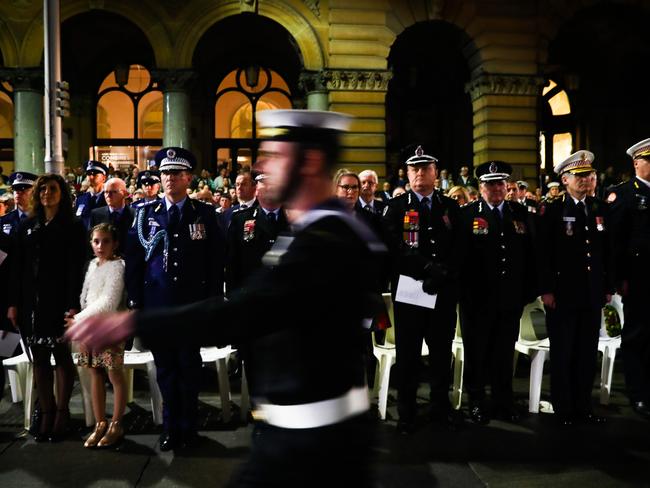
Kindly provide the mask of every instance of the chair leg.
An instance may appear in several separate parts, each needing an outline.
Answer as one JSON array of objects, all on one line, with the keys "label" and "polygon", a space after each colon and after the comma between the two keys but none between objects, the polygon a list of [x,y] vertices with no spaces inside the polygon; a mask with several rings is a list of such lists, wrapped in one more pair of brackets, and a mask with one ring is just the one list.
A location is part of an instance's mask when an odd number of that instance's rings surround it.
[{"label": "chair leg", "polygon": [[77,367],[78,374],[81,388],[82,400],[82,404],[84,412],[86,426],[89,427],[94,425],[95,421],[92,406],[91,383],[90,373],[85,367]]},{"label": "chair leg", "polygon": [[608,405],[611,394],[611,389],[613,372],[616,354],[616,347],[612,346],[608,346],[603,355],[603,364],[601,370],[601,379],[600,402],[603,405]]},{"label": "chair leg", "polygon": [[538,414],[539,410],[544,365],[546,358],[547,352],[544,350],[535,350],[531,352],[531,365],[529,391],[529,412]]},{"label": "chair leg", "polygon": [[244,424],[248,418],[248,413],[250,409],[250,399],[247,382],[247,378],[245,372],[245,367],[242,361],[242,368],[241,391],[241,400],[240,415],[240,419]]},{"label": "chair leg", "polygon": [[157,374],[155,365],[153,361],[146,364],[149,383],[151,400],[151,404],[153,420],[156,425],[162,425],[163,421],[162,414],[162,406],[163,402],[161,393],[157,381]]},{"label": "chair leg", "polygon": [[10,387],[11,392],[12,402],[15,403],[19,402],[23,400],[23,390],[24,380],[18,370],[25,365],[17,365],[14,367],[8,368],[10,367],[5,368],[7,371],[7,375]]},{"label": "chair leg", "polygon": [[132,368],[124,368],[124,373],[126,393],[126,400],[127,404],[133,402],[133,383],[134,373]]},{"label": "chair leg", "polygon": [[381,372],[380,385],[378,395],[378,408],[381,420],[385,420],[386,416],[388,394],[390,375],[390,370],[394,362],[394,358],[392,357],[384,356],[380,364]]},{"label": "chair leg", "polygon": [[463,383],[464,363],[464,351],[462,347],[457,347],[453,354],[454,360],[454,373],[452,397],[452,407],[457,410],[461,408],[462,400]]},{"label": "chair leg", "polygon": [[27,431],[31,425],[31,416],[34,405],[34,400],[35,400],[33,395],[34,385],[33,366],[31,362],[27,366],[25,374],[24,391],[23,399],[24,405],[24,426]]},{"label": "chair leg", "polygon": [[219,388],[222,410],[223,422],[228,423],[231,419],[230,390],[230,385],[228,377],[227,358],[219,358],[216,362],[218,377]]},{"label": "chair leg", "polygon": [[512,368],[513,374],[513,378],[516,373],[516,369],[518,361],[519,353],[520,352],[515,349],[514,351],[513,358],[513,370]]}]

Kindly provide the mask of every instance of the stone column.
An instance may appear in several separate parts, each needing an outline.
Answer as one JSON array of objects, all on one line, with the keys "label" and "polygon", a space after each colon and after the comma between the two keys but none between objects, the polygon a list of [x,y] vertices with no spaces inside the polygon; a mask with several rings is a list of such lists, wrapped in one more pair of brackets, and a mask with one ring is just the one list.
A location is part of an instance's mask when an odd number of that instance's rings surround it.
[{"label": "stone column", "polygon": [[13,88],[14,116],[14,157],[15,169],[40,174],[44,172],[44,144],[43,99],[44,77],[42,68],[20,68],[10,69],[3,69],[2,77],[10,82]]},{"label": "stone column", "polygon": [[299,82],[302,90],[306,95],[306,108],[309,110],[316,110],[325,111],[329,110],[329,94],[325,85],[326,81],[322,71],[302,71]]},{"label": "stone column", "polygon": [[537,128],[538,102],[544,82],[543,77],[522,75],[482,74],[467,84],[466,90],[471,96],[473,107],[474,137],[474,166],[490,160],[503,160],[513,165],[513,179],[524,179],[537,185],[538,167],[538,132]]},{"label": "stone column", "polygon": [[195,73],[190,70],[171,70],[152,70],[152,76],[158,83],[163,93],[163,147],[174,146],[190,149],[190,101],[188,92],[191,81],[195,78]]},{"label": "stone column", "polygon": [[341,163],[356,171],[367,169],[372,169],[377,172],[380,179],[384,178],[386,170],[385,99],[389,80],[392,78],[392,72],[385,70],[369,70],[327,69],[321,73],[323,83],[329,94],[329,110],[347,113],[355,117],[352,124],[350,132],[344,138],[344,150]]}]

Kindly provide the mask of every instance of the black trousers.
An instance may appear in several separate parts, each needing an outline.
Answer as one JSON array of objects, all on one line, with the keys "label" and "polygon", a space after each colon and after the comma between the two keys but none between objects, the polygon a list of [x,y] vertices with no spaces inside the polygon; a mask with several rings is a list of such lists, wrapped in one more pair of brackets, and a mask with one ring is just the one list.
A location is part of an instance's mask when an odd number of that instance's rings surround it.
[{"label": "black trousers", "polygon": [[449,399],[451,352],[451,345],[454,336],[457,317],[455,304],[445,304],[438,309],[431,309],[395,302],[394,307],[396,344],[398,385],[398,411],[400,419],[408,421],[414,420],[417,412],[416,397],[422,363],[421,358],[422,341],[425,340],[429,349],[427,377],[431,387],[430,400],[432,409],[450,409]]},{"label": "black trousers", "polygon": [[644,301],[649,300],[647,295],[643,297],[631,295],[624,299],[624,322],[621,334],[621,347],[623,355],[623,362],[626,385],[628,396],[631,402],[650,402],[650,316]]},{"label": "black trousers", "polygon": [[366,413],[340,423],[325,427],[309,429],[286,429],[260,423],[254,426],[250,456],[241,469],[233,478],[230,486],[242,488],[263,487],[292,488],[350,486],[365,488],[373,486],[370,469],[373,438],[376,421],[372,421]]},{"label": "black trousers", "polygon": [[564,416],[588,414],[592,411],[591,400],[597,361],[597,352],[601,319],[601,307],[567,308],[560,303],[553,309],[546,308],[546,319],[550,342],[551,396],[555,413]]},{"label": "black trousers", "polygon": [[185,435],[195,433],[197,429],[198,399],[200,387],[201,371],[202,364],[199,347],[186,346],[170,349],[160,349],[152,350],[157,371],[157,380],[163,400],[163,429],[174,436],[178,434]]},{"label": "black trousers", "polygon": [[488,383],[491,385],[492,398],[495,404],[502,406],[510,406],[513,401],[513,392],[512,385],[514,348],[518,335],[522,308],[505,310],[500,310],[483,306],[464,306],[461,302],[461,327],[465,354],[464,375],[464,388],[468,394],[470,404],[480,404],[485,398],[486,394],[485,389]]}]

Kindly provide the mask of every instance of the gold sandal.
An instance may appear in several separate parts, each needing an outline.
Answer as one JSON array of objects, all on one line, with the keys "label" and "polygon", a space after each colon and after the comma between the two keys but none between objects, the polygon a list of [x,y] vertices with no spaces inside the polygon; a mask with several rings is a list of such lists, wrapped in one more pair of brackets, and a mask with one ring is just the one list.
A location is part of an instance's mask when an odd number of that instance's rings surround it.
[{"label": "gold sandal", "polygon": [[85,442],[84,445],[85,448],[92,448],[96,447],[106,432],[107,431],[108,423],[106,420],[101,420],[96,423],[94,430]]},{"label": "gold sandal", "polygon": [[124,430],[121,421],[111,421],[108,429],[97,445],[97,447],[102,448],[107,448],[112,447],[118,444],[123,440],[124,436]]}]

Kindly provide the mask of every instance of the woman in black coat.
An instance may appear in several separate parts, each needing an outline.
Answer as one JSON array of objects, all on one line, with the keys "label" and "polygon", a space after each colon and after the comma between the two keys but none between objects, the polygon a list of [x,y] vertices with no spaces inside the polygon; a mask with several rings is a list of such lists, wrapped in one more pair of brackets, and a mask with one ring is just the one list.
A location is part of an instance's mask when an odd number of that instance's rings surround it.
[{"label": "woman in black coat", "polygon": [[[85,227],[73,214],[70,192],[66,183],[60,175],[47,174],[39,177],[34,186],[32,215],[21,225],[17,238],[17,260],[16,269],[19,286],[9,312],[9,318],[17,324],[33,355],[35,379],[41,411],[41,423],[36,441],[60,441],[67,431],[69,417],[68,407],[74,381],[75,371],[69,346],[62,338],[64,331],[64,320],[67,315],[74,315],[78,310],[87,247]],[[56,374],[56,401],[53,392],[54,374]],[[50,355],[55,357],[54,372],[51,364]]]}]

